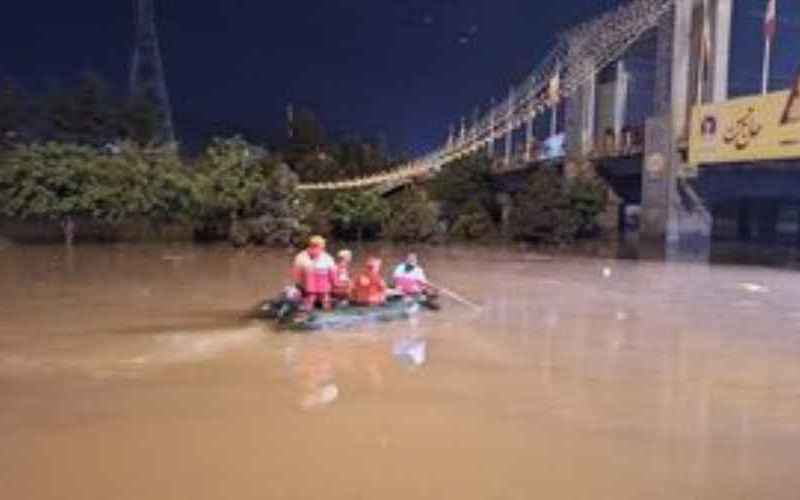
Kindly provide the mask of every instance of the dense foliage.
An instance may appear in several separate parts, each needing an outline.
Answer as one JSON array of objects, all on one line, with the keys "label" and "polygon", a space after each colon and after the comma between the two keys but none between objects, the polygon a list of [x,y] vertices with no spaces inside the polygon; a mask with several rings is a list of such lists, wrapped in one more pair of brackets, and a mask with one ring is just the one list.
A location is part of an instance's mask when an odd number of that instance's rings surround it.
[{"label": "dense foliage", "polygon": [[[4,215],[21,219],[34,218],[48,218],[64,222],[66,227],[74,228],[74,217],[115,223],[136,216],[141,216],[153,219],[174,219],[191,217],[198,209],[199,195],[196,182],[182,167],[174,151],[162,148],[144,148],[125,142],[114,155],[93,147],[51,142],[42,144],[21,145],[4,155],[0,171],[0,204]],[[64,234],[68,241],[72,235]]]},{"label": "dense foliage", "polygon": [[596,229],[596,219],[605,208],[607,192],[602,185],[594,181],[578,178],[567,182],[556,172],[546,169],[541,169],[531,174],[525,191],[515,197],[510,221],[511,233],[516,239],[553,244],[569,243],[581,236],[589,234]]},{"label": "dense foliage", "polygon": [[438,220],[437,212],[428,194],[425,190],[415,186],[412,186],[389,198],[389,208],[382,226],[382,235],[389,240],[401,242],[427,242],[436,235]]},{"label": "dense foliage", "polygon": [[93,73],[85,73],[72,85],[64,87],[54,87],[46,95],[32,95],[10,80],[6,80],[0,87],[0,147],[10,147],[18,143],[55,141],[73,144],[100,146],[121,141],[131,141],[141,144],[151,143],[156,138],[160,117],[155,107],[145,99],[127,99],[115,94],[107,83],[99,76]]},{"label": "dense foliage", "polygon": [[361,242],[365,237],[371,239],[377,237],[380,233],[382,223],[388,215],[389,207],[386,201],[377,193],[368,191],[345,191],[335,195],[332,202],[330,216],[335,236],[341,239],[348,240],[356,239]]},{"label": "dense foliage", "polygon": [[464,204],[459,211],[458,214],[449,231],[449,236],[455,239],[469,241],[489,240],[497,237],[498,233],[497,225],[485,206],[477,200],[471,200]]},{"label": "dense foliage", "polygon": [[470,240],[485,239],[496,235],[499,209],[495,200],[496,196],[490,169],[490,161],[486,156],[474,155],[453,162],[443,167],[442,171],[427,184],[432,198],[440,202],[442,209],[442,216],[449,229],[448,233],[453,238]]},{"label": "dense foliage", "polygon": [[266,155],[264,151],[255,148],[239,137],[224,139],[214,139],[198,163],[199,180],[204,201],[204,215],[209,218],[226,217],[233,220],[243,216],[252,215],[259,191],[264,187],[276,163]]}]

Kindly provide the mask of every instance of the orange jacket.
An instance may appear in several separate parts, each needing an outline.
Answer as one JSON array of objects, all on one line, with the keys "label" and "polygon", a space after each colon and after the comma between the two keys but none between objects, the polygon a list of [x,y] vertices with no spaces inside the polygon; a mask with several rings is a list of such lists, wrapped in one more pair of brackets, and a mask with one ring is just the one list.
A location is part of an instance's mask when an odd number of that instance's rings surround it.
[{"label": "orange jacket", "polygon": [[385,302],[385,294],[387,287],[385,282],[382,277],[378,274],[364,272],[357,277],[354,284],[351,296],[352,301],[357,304],[366,305],[377,305]]}]

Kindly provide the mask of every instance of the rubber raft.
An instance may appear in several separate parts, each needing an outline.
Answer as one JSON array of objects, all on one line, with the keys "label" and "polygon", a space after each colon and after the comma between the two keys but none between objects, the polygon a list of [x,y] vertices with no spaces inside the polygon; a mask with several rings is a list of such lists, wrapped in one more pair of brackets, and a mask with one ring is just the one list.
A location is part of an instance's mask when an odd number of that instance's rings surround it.
[{"label": "rubber raft", "polygon": [[423,296],[418,297],[393,297],[383,305],[379,306],[364,307],[348,305],[340,306],[328,311],[316,310],[310,313],[303,313],[299,311],[296,303],[282,297],[264,303],[260,308],[263,317],[276,322],[281,329],[292,331],[305,332],[348,328],[370,323],[379,323],[406,320],[416,315],[423,310],[439,310],[439,305],[435,300]]}]

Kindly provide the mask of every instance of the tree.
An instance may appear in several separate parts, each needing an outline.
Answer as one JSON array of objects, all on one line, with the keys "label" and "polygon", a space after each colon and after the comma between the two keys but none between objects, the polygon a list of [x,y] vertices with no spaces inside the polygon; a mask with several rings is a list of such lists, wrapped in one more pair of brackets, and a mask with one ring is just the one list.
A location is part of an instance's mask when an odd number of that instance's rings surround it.
[{"label": "tree", "polygon": [[123,143],[118,154],[109,154],[93,147],[51,142],[44,144],[18,145],[5,159],[5,168],[0,169],[0,201],[3,213],[16,219],[45,218],[60,221],[66,244],[71,245],[81,220],[95,220],[112,224],[138,216],[165,220],[186,218],[196,213],[199,196],[194,180],[182,167],[174,151],[154,148],[141,148],[132,143]]},{"label": "tree", "polygon": [[489,159],[481,155],[473,155],[455,161],[442,167],[442,171],[428,182],[428,188],[433,198],[442,203],[444,216],[451,224],[468,209],[473,210],[475,202],[482,207],[484,211],[494,217],[497,212]]},{"label": "tree", "polygon": [[514,197],[514,206],[511,213],[511,225],[513,236],[519,239],[547,243],[570,243],[580,236],[591,233],[596,224],[597,216],[605,209],[606,199],[606,191],[603,186],[595,181],[578,178],[565,183],[558,173],[548,169],[539,169],[529,177],[526,191]]},{"label": "tree", "polygon": [[158,136],[162,119],[161,114],[157,107],[149,100],[143,97],[139,96],[131,99],[117,111],[117,116],[121,133],[124,137],[137,143],[143,145],[154,143]]},{"label": "tree", "polygon": [[597,219],[606,209],[608,202],[608,189],[599,180],[582,177],[578,177],[570,181],[568,188],[568,196],[570,200],[570,205],[576,217],[578,227],[577,236],[586,236],[594,234],[597,230]]},{"label": "tree", "polygon": [[106,171],[106,178],[112,183],[111,199],[104,200],[104,218],[112,222],[116,222],[138,216],[143,216],[153,220],[190,220],[200,212],[201,193],[195,175],[185,169],[174,149],[168,146],[141,146],[131,141],[121,143],[117,153],[100,155],[98,166]]},{"label": "tree", "polygon": [[380,233],[381,223],[385,220],[388,210],[388,204],[381,196],[376,193],[368,191],[352,191],[339,193],[334,197],[331,212],[331,219],[334,229],[334,234],[343,239],[357,239],[360,243],[365,237],[375,237]]},{"label": "tree", "polygon": [[339,164],[332,158],[327,155],[319,153],[310,153],[303,155],[295,155],[292,164],[296,172],[303,182],[315,182],[330,181],[341,177],[342,170]]},{"label": "tree", "polygon": [[497,236],[498,232],[495,222],[485,207],[478,200],[473,200],[466,203],[462,208],[458,216],[449,231],[450,235],[458,239],[470,241],[486,240]]},{"label": "tree", "polygon": [[107,83],[99,76],[93,73],[86,73],[80,79],[75,88],[60,90],[50,96],[48,109],[47,113],[54,138],[60,141],[83,144],[100,145],[119,139],[123,132],[119,122],[118,112],[119,108],[110,95]]},{"label": "tree", "polygon": [[30,116],[30,112],[28,99],[23,89],[10,80],[6,80],[0,89],[0,148],[9,148],[27,133],[32,121]]},{"label": "tree", "polygon": [[264,151],[251,145],[239,137],[224,139],[217,138],[212,141],[200,162],[200,172],[204,203],[204,211],[207,218],[227,217],[231,221],[253,213],[259,190],[265,186],[275,164]]},{"label": "tree", "polygon": [[382,224],[382,235],[391,240],[405,242],[423,242],[428,240],[436,234],[437,214],[425,190],[416,186],[412,186],[389,198],[389,208]]},{"label": "tree", "polygon": [[237,220],[232,226],[229,236],[234,245],[242,246],[252,242],[266,245],[283,247],[299,244],[307,240],[310,230],[304,223],[305,208],[297,190],[298,177],[285,163],[276,163],[266,177],[264,185],[257,191],[252,216]]},{"label": "tree", "polygon": [[322,124],[313,111],[309,109],[303,108],[296,113],[293,120],[290,124],[290,130],[291,134],[290,143],[290,147],[293,152],[299,153],[320,152],[327,142],[326,132]]},{"label": "tree", "polygon": [[0,172],[0,200],[3,212],[9,216],[21,218],[44,217],[60,221],[64,232],[65,242],[70,246],[75,234],[75,216],[83,215],[94,216],[102,212],[102,200],[108,197],[109,182],[103,182],[102,173],[96,167],[98,154],[94,149],[80,146],[49,143],[18,146],[5,160],[6,165]]}]

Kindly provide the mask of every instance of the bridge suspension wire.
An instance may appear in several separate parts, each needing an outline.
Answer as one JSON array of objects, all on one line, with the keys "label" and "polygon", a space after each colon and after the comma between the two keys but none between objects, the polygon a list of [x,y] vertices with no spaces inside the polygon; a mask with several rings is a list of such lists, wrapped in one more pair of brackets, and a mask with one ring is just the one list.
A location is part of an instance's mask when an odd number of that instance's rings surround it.
[{"label": "bridge suspension wire", "polygon": [[512,88],[507,98],[488,110],[462,135],[450,138],[444,146],[388,171],[362,177],[337,181],[300,184],[298,188],[303,191],[321,191],[355,189],[374,187],[389,190],[404,184],[415,178],[434,175],[446,164],[479,151],[504,135],[509,134],[537,116],[574,94],[601,70],[617,60],[638,40],[646,33],[657,26],[661,18],[673,8],[676,0],[634,0],[559,35],[556,44],[530,75],[520,85]]}]

